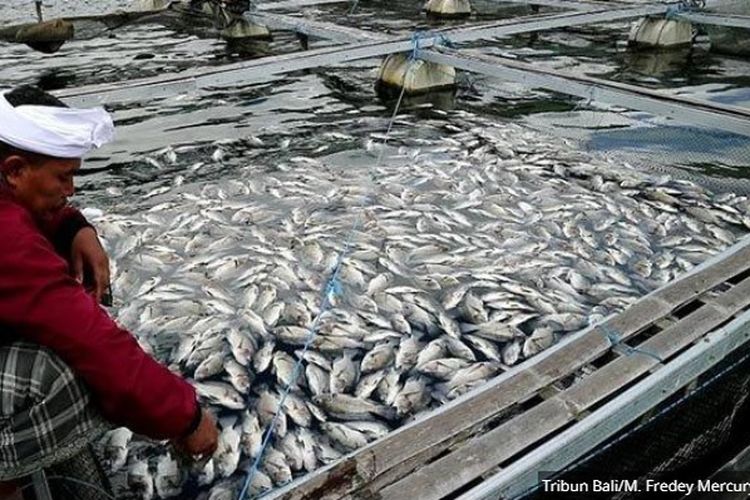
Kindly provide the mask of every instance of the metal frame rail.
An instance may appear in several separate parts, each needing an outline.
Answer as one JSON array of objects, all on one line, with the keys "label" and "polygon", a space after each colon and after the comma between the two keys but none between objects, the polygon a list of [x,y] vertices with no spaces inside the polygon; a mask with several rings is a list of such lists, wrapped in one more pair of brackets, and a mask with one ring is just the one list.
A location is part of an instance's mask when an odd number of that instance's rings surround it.
[{"label": "metal frame rail", "polygon": [[[624,426],[679,390],[750,338],[750,237],[676,280],[638,300],[625,311],[567,339],[482,386],[426,416],[399,429],[332,464],[263,497],[281,499],[362,497],[431,499],[454,498],[495,498],[501,495],[512,497],[536,483],[539,470],[559,470],[607,439]],[[620,340],[613,346],[610,334],[616,332]]]},{"label": "metal frame rail", "polygon": [[693,12],[686,12],[682,13],[676,13],[671,16],[674,18],[691,22],[695,24],[714,25],[750,29],[750,16],[722,14],[717,14]]},{"label": "metal frame rail", "polygon": [[447,49],[441,47],[419,52],[418,57],[423,60],[452,66],[464,70],[522,83],[533,88],[541,88],[589,99],[593,101],[612,103],[628,108],[647,112],[654,115],[664,116],[686,124],[696,124],[750,137],[750,109],[679,96],[672,96],[641,87],[584,76],[539,68],[534,65],[502,57],[473,54]]},{"label": "metal frame rail", "polygon": [[[195,70],[149,78],[133,80],[124,84],[120,83],[87,86],[62,91],[56,94],[76,105],[97,104],[115,100],[139,99],[165,96],[192,91],[205,87],[255,83],[267,80],[274,75],[361,59],[384,56],[393,53],[411,51],[413,44],[410,39],[404,38],[398,41],[357,43],[341,47],[330,47],[227,65],[219,69]],[[518,19],[484,24],[462,29],[438,31],[456,42],[538,31],[592,23],[622,20],[653,14],[662,14],[668,10],[668,5],[642,6],[613,11],[589,13],[570,13],[523,17]],[[421,47],[428,48],[433,45],[434,39],[422,40]]]}]

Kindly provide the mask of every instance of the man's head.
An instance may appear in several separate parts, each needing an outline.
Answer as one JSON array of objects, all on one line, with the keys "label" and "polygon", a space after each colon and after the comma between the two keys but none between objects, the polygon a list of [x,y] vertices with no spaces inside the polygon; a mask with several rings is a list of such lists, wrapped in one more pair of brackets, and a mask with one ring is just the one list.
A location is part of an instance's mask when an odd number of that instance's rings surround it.
[{"label": "man's head", "polygon": [[[46,218],[62,208],[74,191],[73,176],[81,165],[81,158],[62,158],[25,150],[2,141],[0,136],[0,179],[12,192],[17,201],[38,218]],[[22,106],[41,106],[59,108],[68,108],[60,100],[36,87],[25,86],[17,88],[3,96],[8,103],[15,108]]]}]

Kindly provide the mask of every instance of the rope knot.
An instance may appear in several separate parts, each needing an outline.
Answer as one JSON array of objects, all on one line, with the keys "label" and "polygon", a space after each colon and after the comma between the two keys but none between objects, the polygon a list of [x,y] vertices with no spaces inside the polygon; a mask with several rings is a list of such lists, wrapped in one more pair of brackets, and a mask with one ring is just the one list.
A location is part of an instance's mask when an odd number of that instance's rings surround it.
[{"label": "rope knot", "polygon": [[326,287],[326,297],[331,301],[337,296],[341,296],[343,289],[340,280],[334,275],[329,281]]},{"label": "rope knot", "polygon": [[[410,59],[414,60],[418,59],[418,53],[421,47],[439,45],[451,48],[455,47],[455,43],[450,40],[447,36],[442,33],[435,33],[431,31],[417,31],[412,34],[411,41],[413,47]],[[432,43],[422,44],[421,42],[426,40]]]}]

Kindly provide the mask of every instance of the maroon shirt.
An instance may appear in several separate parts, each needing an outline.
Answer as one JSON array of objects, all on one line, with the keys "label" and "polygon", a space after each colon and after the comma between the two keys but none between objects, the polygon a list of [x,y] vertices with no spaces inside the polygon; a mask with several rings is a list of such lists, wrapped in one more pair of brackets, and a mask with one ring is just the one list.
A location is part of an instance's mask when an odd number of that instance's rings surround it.
[{"label": "maroon shirt", "polygon": [[0,194],[0,226],[2,233],[0,240],[0,340],[14,337],[29,340],[50,349],[63,359],[90,389],[103,415],[114,424],[128,427],[135,432],[157,439],[182,437],[195,427],[200,415],[194,388],[144,352],[131,334],[117,325],[91,295],[71,276],[68,261],[72,240],[77,231],[88,224],[78,211],[69,207],[42,227],[35,222],[30,213],[5,192]]}]

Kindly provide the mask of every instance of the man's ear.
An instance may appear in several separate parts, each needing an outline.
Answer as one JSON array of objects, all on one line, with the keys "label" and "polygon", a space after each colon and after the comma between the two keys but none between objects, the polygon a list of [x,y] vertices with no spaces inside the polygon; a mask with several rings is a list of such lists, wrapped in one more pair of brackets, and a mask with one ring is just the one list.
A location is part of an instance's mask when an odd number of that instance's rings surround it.
[{"label": "man's ear", "polygon": [[10,187],[15,187],[19,179],[26,171],[30,165],[29,160],[19,155],[10,155],[0,163],[0,169]]}]

